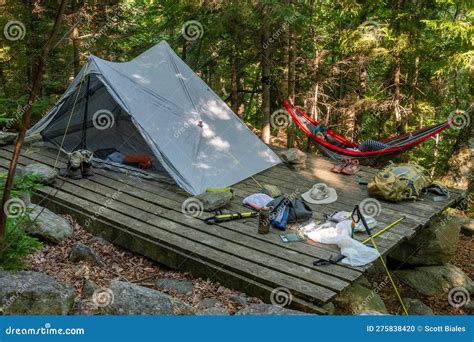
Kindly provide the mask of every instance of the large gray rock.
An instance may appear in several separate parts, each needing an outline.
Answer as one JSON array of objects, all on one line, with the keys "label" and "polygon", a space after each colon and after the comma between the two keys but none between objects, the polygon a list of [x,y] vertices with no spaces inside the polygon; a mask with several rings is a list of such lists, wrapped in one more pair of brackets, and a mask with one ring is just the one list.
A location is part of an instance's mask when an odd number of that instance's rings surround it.
[{"label": "large gray rock", "polygon": [[202,204],[203,210],[207,211],[211,211],[225,206],[230,202],[234,195],[230,192],[207,192],[193,197],[197,200]]},{"label": "large gray rock", "polygon": [[281,152],[280,155],[282,159],[285,163],[292,164],[304,164],[306,161],[307,157],[305,153],[300,150],[296,148],[291,148]]},{"label": "large gray rock", "polygon": [[81,242],[77,242],[71,249],[69,253],[69,260],[74,263],[79,263],[77,262],[84,261],[89,262],[96,265],[103,266],[104,264],[102,258],[98,255],[96,251],[86,245],[82,244]]},{"label": "large gray rock", "polygon": [[394,259],[415,266],[427,266],[442,265],[448,263],[455,255],[459,238],[460,228],[460,223],[457,217],[448,215],[443,215],[438,219],[434,220],[431,224],[420,231],[411,239],[403,243],[388,255]]},{"label": "large gray rock", "polygon": [[113,297],[109,304],[101,308],[102,313],[113,315],[193,315],[194,311],[189,305],[168,295],[158,291],[131,283],[113,280],[110,286]]},{"label": "large gray rock", "polygon": [[235,315],[255,315],[262,316],[260,315],[271,316],[275,316],[296,315],[306,315],[304,312],[288,309],[278,306],[270,304],[253,304],[235,313]]},{"label": "large gray rock", "polygon": [[40,183],[47,184],[52,184],[56,178],[58,174],[58,171],[46,165],[38,163],[31,163],[24,167],[23,170],[24,173],[29,173],[35,175]]},{"label": "large gray rock", "polygon": [[186,280],[179,280],[168,278],[158,278],[155,282],[156,288],[161,289],[172,290],[180,294],[185,294],[191,292],[193,289],[193,285],[192,281]]},{"label": "large gray rock", "polygon": [[203,310],[216,307],[219,303],[219,301],[215,298],[205,298],[199,303],[198,307]]},{"label": "large gray rock", "polygon": [[16,139],[17,135],[16,133],[6,132],[0,130],[0,145],[2,146],[12,144]]},{"label": "large gray rock", "polygon": [[337,307],[344,311],[349,311],[356,314],[360,312],[369,311],[375,311],[379,312],[383,314],[387,314],[388,312],[384,303],[382,299],[375,290],[371,290],[368,288],[358,283],[353,283],[338,295],[335,297],[334,303]]},{"label": "large gray rock", "polygon": [[29,217],[32,222],[27,225],[26,230],[29,234],[50,242],[59,243],[65,239],[73,235],[73,227],[69,222],[62,217],[54,213],[47,209],[37,205],[33,204],[28,207],[28,213]]},{"label": "large gray rock", "polygon": [[58,282],[52,277],[42,273],[26,271],[22,271],[15,274],[11,274],[6,272],[0,272],[0,311],[5,315],[67,315],[74,304],[74,289],[71,285]]},{"label": "large gray rock", "polygon": [[237,295],[233,295],[229,297],[230,300],[242,306],[244,306],[248,305],[248,301],[246,297]]},{"label": "large gray rock", "polygon": [[440,266],[435,266],[417,267],[412,270],[403,270],[395,271],[396,276],[402,281],[420,293],[429,296],[446,293],[448,293],[451,288],[460,287],[466,288],[469,293],[474,293],[474,283],[464,272],[455,266],[450,264]]},{"label": "large gray rock", "polygon": [[223,308],[219,308],[213,307],[214,308],[210,308],[197,311],[196,314],[198,316],[221,316],[230,315],[229,311],[227,309]]},{"label": "large gray rock", "polygon": [[420,300],[419,299],[411,298],[404,298],[403,301],[407,310],[409,315],[433,315],[433,311],[425,304]]}]

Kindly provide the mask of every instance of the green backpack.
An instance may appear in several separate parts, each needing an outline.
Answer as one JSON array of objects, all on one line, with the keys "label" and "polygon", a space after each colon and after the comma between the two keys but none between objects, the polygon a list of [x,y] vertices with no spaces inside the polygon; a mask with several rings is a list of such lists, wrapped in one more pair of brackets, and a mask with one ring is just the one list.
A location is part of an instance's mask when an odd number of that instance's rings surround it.
[{"label": "green backpack", "polygon": [[401,164],[393,164],[386,167],[380,171],[368,185],[368,191],[371,196],[381,198],[390,201],[396,202],[408,199],[414,200],[420,197],[423,190],[431,186],[433,182],[427,171],[422,166],[411,164],[403,163]]}]

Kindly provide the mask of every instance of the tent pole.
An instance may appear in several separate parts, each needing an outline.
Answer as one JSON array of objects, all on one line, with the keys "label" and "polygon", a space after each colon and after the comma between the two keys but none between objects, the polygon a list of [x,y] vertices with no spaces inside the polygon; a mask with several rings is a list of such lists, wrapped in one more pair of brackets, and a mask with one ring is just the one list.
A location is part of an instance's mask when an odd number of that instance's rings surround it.
[{"label": "tent pole", "polygon": [[85,101],[85,106],[83,118],[82,137],[80,147],[82,149],[86,149],[87,147],[86,141],[87,137],[86,131],[87,129],[88,109],[89,101],[90,79],[90,75],[88,75],[87,78],[86,92]]}]

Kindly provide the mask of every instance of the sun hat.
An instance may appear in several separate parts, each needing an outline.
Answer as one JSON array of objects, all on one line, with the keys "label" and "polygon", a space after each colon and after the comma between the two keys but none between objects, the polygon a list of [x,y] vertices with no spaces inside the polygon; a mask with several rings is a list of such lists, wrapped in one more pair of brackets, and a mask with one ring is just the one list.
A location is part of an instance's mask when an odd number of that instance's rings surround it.
[{"label": "sun hat", "polygon": [[325,183],[317,183],[309,190],[301,195],[301,196],[306,202],[314,204],[326,204],[334,202],[337,200],[337,194],[335,189],[327,186]]}]

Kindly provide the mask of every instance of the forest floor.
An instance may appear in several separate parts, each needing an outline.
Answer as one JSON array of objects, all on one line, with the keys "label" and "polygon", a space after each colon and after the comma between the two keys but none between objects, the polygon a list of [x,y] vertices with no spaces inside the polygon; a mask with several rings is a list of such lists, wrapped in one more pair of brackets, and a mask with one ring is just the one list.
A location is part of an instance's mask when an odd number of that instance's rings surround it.
[{"label": "forest floor", "polygon": [[[225,308],[232,314],[244,307],[232,300],[233,296],[246,296],[240,292],[232,290],[212,281],[194,277],[190,274],[171,270],[144,257],[97,238],[87,232],[69,217],[66,218],[74,225],[74,236],[58,244],[52,244],[30,256],[27,261],[27,269],[48,274],[60,281],[72,284],[76,290],[77,299],[80,298],[82,288],[86,279],[93,281],[98,287],[108,287],[111,280],[117,279],[152,288],[156,278],[168,278],[180,280],[191,280],[194,286],[192,292],[185,294],[179,294],[171,290],[159,289],[161,291],[181,300],[197,309],[204,298],[214,298],[218,300],[218,307]],[[434,313],[438,315],[456,315],[469,314],[466,310],[454,308],[449,305],[446,295],[431,297],[425,297],[418,294],[404,284],[398,284],[403,297],[418,298],[431,307]],[[474,237],[467,237],[461,234],[456,256],[454,258],[452,263],[463,270],[469,277],[474,278],[474,267],[472,263],[474,256]],[[107,267],[96,266],[86,263],[72,263],[68,258],[69,251],[76,242],[81,242],[95,250],[103,259]],[[403,314],[391,286],[384,286],[378,294],[383,298],[388,310],[392,314]],[[367,274],[367,278],[374,287],[385,279],[385,274]],[[261,303],[260,299],[247,297],[248,304]]]}]

